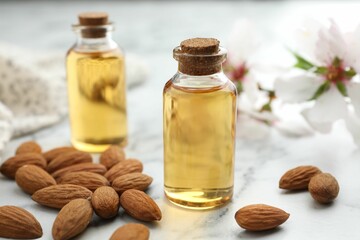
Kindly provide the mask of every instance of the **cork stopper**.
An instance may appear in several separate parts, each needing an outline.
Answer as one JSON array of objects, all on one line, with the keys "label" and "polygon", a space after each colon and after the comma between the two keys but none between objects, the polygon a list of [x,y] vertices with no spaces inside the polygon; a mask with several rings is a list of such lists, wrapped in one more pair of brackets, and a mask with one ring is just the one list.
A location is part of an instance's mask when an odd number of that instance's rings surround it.
[{"label": "cork stopper", "polygon": [[219,46],[220,42],[216,39],[212,38],[191,38],[193,39],[188,39],[181,42],[180,47],[174,48],[174,58],[179,61],[179,71],[185,74],[198,76],[203,75],[208,75],[220,72],[222,68],[221,64],[225,60],[226,56],[226,50]]},{"label": "cork stopper", "polygon": [[190,54],[203,54],[208,55],[213,54],[218,52],[219,48],[219,43],[220,43],[217,39],[211,38],[191,38],[193,39],[188,39],[181,42],[180,46],[182,50],[182,52]]},{"label": "cork stopper", "polygon": [[84,38],[101,38],[106,36],[106,32],[107,32],[106,28],[100,27],[109,24],[108,19],[108,14],[104,12],[84,12],[86,13],[81,13],[78,15],[79,21],[80,26],[83,26],[88,27],[81,30],[81,33]]},{"label": "cork stopper", "polygon": [[106,25],[108,22],[108,14],[104,12],[83,12],[85,13],[80,13],[78,16],[80,25],[87,26],[95,26]]}]

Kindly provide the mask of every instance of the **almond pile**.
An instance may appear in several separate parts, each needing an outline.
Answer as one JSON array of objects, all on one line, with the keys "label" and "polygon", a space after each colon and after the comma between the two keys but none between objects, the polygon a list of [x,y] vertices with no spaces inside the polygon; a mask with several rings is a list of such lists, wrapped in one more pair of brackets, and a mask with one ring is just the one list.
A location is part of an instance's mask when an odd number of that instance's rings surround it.
[{"label": "almond pile", "polygon": [[[121,206],[127,214],[140,221],[160,221],[162,216],[161,210],[153,199],[144,192],[149,187],[153,180],[150,176],[143,174],[143,164],[138,159],[126,159],[124,150],[116,146],[110,146],[99,158],[99,163],[94,163],[91,154],[79,151],[72,147],[59,147],[43,153],[41,146],[33,141],[22,143],[17,149],[15,156],[8,159],[1,165],[0,172],[5,176],[16,181],[17,185],[25,192],[31,195],[32,199],[39,204],[50,208],[61,209],[53,225],[52,234],[54,240],[64,240],[71,239],[84,231],[93,219],[93,212],[103,219],[109,219],[117,216]],[[13,206],[1,206],[0,211],[0,237],[22,239],[33,239],[42,237],[42,229],[39,223],[32,214],[21,208]],[[149,229],[143,224],[126,224],[115,231],[111,239],[131,239],[148,240],[150,234]]]},{"label": "almond pile", "polygon": [[[5,176],[16,181],[17,185],[25,192],[31,195],[32,199],[39,204],[50,208],[61,209],[53,224],[52,230],[53,240],[66,240],[71,239],[83,232],[91,222],[94,214],[104,219],[110,219],[117,216],[120,206],[130,216],[138,220],[147,222],[160,221],[162,217],[162,212],[154,200],[144,192],[151,185],[153,178],[143,173],[143,163],[136,159],[126,159],[124,150],[116,146],[110,146],[99,158],[99,163],[94,163],[91,155],[87,153],[78,151],[72,147],[59,147],[43,153],[40,145],[33,141],[22,143],[16,150],[16,155],[6,160],[0,167],[0,172]],[[279,188],[292,191],[308,190],[313,198],[320,203],[326,204],[332,202],[338,195],[340,189],[337,181],[330,173],[324,173],[318,168],[314,166],[300,166],[286,172],[279,181]],[[14,206],[0,206],[0,237],[18,239],[33,239],[42,237],[42,229],[40,224],[32,214],[21,208]],[[235,219],[239,226],[250,231],[263,231],[273,229],[282,224],[289,218],[290,214],[279,208],[263,204],[253,204],[240,208],[235,215]],[[111,236],[109,240],[148,240],[151,232],[145,225],[137,223],[129,223],[118,228]]]}]

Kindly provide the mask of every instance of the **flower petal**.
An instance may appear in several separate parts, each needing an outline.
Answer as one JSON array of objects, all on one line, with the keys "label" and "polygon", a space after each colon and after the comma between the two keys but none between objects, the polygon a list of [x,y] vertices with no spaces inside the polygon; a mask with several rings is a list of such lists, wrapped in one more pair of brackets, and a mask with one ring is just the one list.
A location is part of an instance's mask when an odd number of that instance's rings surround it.
[{"label": "flower petal", "polygon": [[279,120],[275,122],[273,126],[282,134],[291,137],[299,137],[313,135],[314,131],[309,125],[306,120],[302,117],[301,112],[306,108],[306,104],[283,104],[278,101],[273,101],[273,110],[275,115],[278,116]]},{"label": "flower petal", "polygon": [[329,29],[323,28],[319,30],[319,36],[318,40],[316,44],[315,54],[317,59],[321,62],[329,66],[333,61],[335,57],[342,59],[346,58],[347,49],[347,45],[345,41],[343,33],[340,30],[337,24],[331,19],[331,24]]},{"label": "flower petal", "polygon": [[236,67],[242,64],[247,61],[250,55],[254,53],[255,50],[259,47],[260,43],[260,38],[253,23],[246,19],[238,19],[235,23],[231,32],[229,36],[227,47],[228,51],[228,60],[230,64]]},{"label": "flower petal", "polygon": [[355,115],[353,111],[350,111],[350,112],[347,118],[345,118],[345,120],[346,126],[353,138],[354,142],[356,145],[360,146],[360,119]]},{"label": "flower petal", "polygon": [[329,90],[321,95],[316,101],[313,107],[303,110],[302,114],[309,124],[312,127],[320,132],[325,133],[330,132],[333,123],[337,120],[342,118],[346,118],[348,115],[347,105],[343,97],[334,85]]},{"label": "flower petal", "polygon": [[312,98],[319,87],[323,82],[323,80],[317,76],[308,74],[309,75],[299,75],[294,77],[286,78],[279,78],[275,81],[274,88],[277,96],[285,102],[292,103],[297,103],[306,101]]},{"label": "flower petal", "polygon": [[354,32],[349,33],[345,35],[346,40],[348,45],[348,50],[347,55],[344,59],[345,65],[353,67],[356,71],[358,73],[360,73],[360,25],[359,25]]},{"label": "flower petal", "polygon": [[295,37],[297,44],[297,51],[304,55],[305,58],[311,61],[315,64],[320,64],[317,60],[315,55],[316,45],[317,42],[319,37],[319,30],[324,28],[321,23],[311,18],[306,18],[303,23],[301,27],[302,28],[297,29],[295,33]]},{"label": "flower petal", "polygon": [[278,120],[278,119],[273,113],[268,111],[264,111],[260,112],[259,110],[264,103],[265,105],[266,99],[265,97],[261,97],[255,102],[250,101],[250,99],[245,95],[241,95],[238,99],[238,107],[242,114],[245,114],[258,121],[266,122],[271,123]]},{"label": "flower petal", "polygon": [[281,120],[277,122],[274,125],[275,128],[284,135],[290,137],[299,137],[308,136],[313,134],[313,130],[307,125],[301,122],[302,121],[286,120]]},{"label": "flower petal", "polygon": [[248,139],[257,140],[262,139],[268,136],[270,132],[270,126],[261,121],[259,121],[245,114],[239,114],[238,117],[238,122],[236,130],[237,134],[237,137]]},{"label": "flower petal", "polygon": [[360,83],[352,82],[351,83],[347,85],[347,91],[348,95],[351,100],[351,104],[353,105],[356,115],[360,117]]},{"label": "flower petal", "polygon": [[250,71],[245,77],[243,82],[242,83],[244,93],[248,98],[250,102],[255,103],[257,103],[256,102],[260,96],[260,91],[258,87],[258,84],[253,73]]}]

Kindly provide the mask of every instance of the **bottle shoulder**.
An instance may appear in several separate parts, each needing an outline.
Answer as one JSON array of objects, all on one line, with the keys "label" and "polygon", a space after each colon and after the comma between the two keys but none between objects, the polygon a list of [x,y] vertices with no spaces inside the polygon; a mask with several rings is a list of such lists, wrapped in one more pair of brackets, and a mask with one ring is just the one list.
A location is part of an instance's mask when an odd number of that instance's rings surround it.
[{"label": "bottle shoulder", "polygon": [[123,51],[115,41],[111,39],[78,39],[70,49],[70,51],[72,51],[80,53],[86,53],[107,52],[111,52],[116,53],[120,55],[124,55]]},{"label": "bottle shoulder", "polygon": [[68,51],[66,57],[67,55],[67,58],[111,58],[118,58],[122,59],[124,58],[124,54],[122,50],[119,48],[105,50],[89,51],[82,51],[73,46]]},{"label": "bottle shoulder", "polygon": [[164,87],[164,93],[170,92],[171,90],[175,90],[185,92],[190,92],[188,93],[194,92],[194,93],[223,91],[224,92],[230,92],[237,95],[237,91],[236,87],[231,80],[227,78],[225,74],[219,73],[211,75],[203,76],[193,76],[185,75],[180,73],[176,73],[170,80],[168,80]]}]

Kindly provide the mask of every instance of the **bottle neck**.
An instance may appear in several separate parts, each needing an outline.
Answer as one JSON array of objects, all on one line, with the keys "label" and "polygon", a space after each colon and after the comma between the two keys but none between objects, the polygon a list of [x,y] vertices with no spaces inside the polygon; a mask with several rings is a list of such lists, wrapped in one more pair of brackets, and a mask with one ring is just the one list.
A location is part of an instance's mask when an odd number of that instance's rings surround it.
[{"label": "bottle neck", "polygon": [[220,47],[219,48],[218,52],[211,54],[206,54],[188,53],[183,51],[180,46],[173,49],[173,54],[174,58],[178,61],[178,71],[185,74],[195,76],[204,76],[211,75],[222,72],[222,63],[225,61],[227,52],[224,48]]},{"label": "bottle neck", "polygon": [[189,64],[188,63],[184,63],[179,61],[178,67],[178,71],[184,74],[189,75],[198,76],[211,75],[219,73],[222,73],[222,65],[221,63],[213,64],[199,64],[195,65],[195,64],[189,66]]},{"label": "bottle neck", "polygon": [[84,36],[84,34],[80,31],[75,33],[77,36],[75,46],[74,48],[79,51],[84,51],[88,52],[97,51],[105,51],[109,50],[116,49],[118,46],[114,40],[112,38],[112,34],[111,32],[107,32],[103,34],[104,35],[98,37],[94,37]]}]

